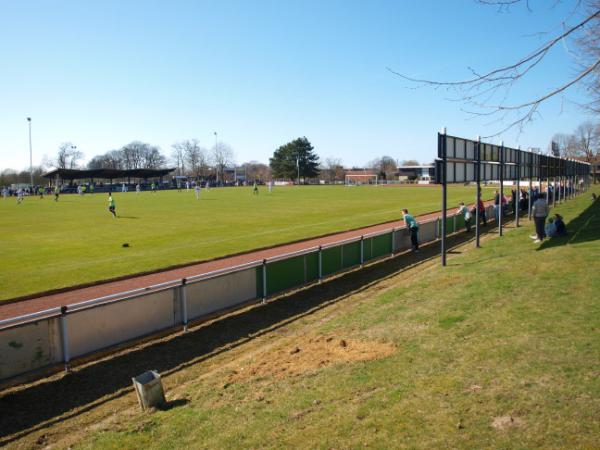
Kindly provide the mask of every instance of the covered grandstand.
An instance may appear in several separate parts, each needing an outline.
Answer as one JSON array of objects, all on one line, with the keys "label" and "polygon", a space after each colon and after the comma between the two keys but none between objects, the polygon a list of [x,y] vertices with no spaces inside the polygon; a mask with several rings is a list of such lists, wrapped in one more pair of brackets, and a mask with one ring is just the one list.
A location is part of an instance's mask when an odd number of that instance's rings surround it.
[{"label": "covered grandstand", "polygon": [[163,180],[161,178],[177,169],[172,168],[167,168],[163,169],[132,169],[128,170],[110,169],[91,169],[87,170],[69,169],[56,169],[46,173],[43,177],[50,180],[57,185],[62,185],[66,180],[67,182],[80,181],[91,182],[103,180],[108,180],[110,185],[114,181],[121,181],[130,183],[134,180],[143,180],[156,179]]}]

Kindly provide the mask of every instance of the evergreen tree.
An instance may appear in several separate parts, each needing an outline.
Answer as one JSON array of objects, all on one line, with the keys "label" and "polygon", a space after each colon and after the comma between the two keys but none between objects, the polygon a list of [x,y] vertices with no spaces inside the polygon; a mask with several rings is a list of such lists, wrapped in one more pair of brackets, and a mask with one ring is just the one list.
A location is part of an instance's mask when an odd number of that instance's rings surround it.
[{"label": "evergreen tree", "polygon": [[314,148],[306,137],[302,137],[288,143],[278,148],[270,159],[270,165],[272,172],[274,178],[297,179],[298,175],[298,166],[299,172],[301,178],[315,178],[319,173],[318,167],[319,163],[319,156],[314,152]]}]

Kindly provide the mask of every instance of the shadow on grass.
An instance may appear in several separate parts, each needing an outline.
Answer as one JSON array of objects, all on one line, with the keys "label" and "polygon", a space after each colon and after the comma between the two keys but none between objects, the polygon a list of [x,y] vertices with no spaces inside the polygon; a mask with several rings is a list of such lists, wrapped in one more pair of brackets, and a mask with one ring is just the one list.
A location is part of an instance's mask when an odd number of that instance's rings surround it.
[{"label": "shadow on grass", "polygon": [[[149,369],[157,370],[163,376],[171,374],[230,350],[266,333],[276,330],[365,289],[373,284],[440,256],[440,241],[422,247],[418,254],[409,253],[375,263],[360,270],[351,272],[321,284],[317,284],[270,301],[265,304],[239,312],[191,329],[187,332],[80,367],[61,377],[53,378],[0,394],[0,446],[5,445],[29,434],[93,409],[102,404],[132,392],[131,377]],[[460,233],[448,238],[447,243],[449,249],[473,240],[474,234]],[[487,228],[481,235],[492,233],[495,229]],[[176,401],[172,406],[178,406],[182,402]]]},{"label": "shadow on grass", "polygon": [[577,217],[569,221],[566,225],[568,234],[565,236],[551,238],[546,240],[538,247],[538,251],[568,244],[574,244],[592,241],[600,239],[600,200],[595,200]]}]

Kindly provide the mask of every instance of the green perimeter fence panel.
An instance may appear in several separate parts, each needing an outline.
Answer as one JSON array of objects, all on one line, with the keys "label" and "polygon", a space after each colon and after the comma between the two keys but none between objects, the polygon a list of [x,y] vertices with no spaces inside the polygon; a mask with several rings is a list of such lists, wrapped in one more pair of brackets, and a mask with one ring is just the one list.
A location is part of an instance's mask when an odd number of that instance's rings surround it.
[{"label": "green perimeter fence panel", "polygon": [[392,250],[392,232],[382,235],[373,237],[373,248],[372,257],[375,258],[391,254]]},{"label": "green perimeter fence panel", "polygon": [[259,266],[257,267],[256,268],[256,297],[258,298],[262,298],[263,296],[263,266]]},{"label": "green perimeter fence panel", "polygon": [[318,279],[318,253],[315,252],[267,264],[267,295],[271,295],[275,293],[291,289]]},{"label": "green perimeter fence panel", "polygon": [[465,222],[464,215],[462,214],[460,214],[456,216],[456,230],[454,231],[457,231],[465,228]]},{"label": "green perimeter fence panel", "polygon": [[392,251],[392,232],[386,234],[372,237],[364,239],[364,261],[366,261],[380,257],[390,255]]},{"label": "green perimeter fence panel", "polygon": [[346,268],[358,265],[361,263],[361,241],[357,241],[347,244],[343,245],[342,252],[343,250],[343,268]]},{"label": "green perimeter fence panel", "polygon": [[[452,233],[456,231],[454,225],[454,216],[450,216],[446,218],[446,232],[447,234]],[[442,231],[442,222],[440,218],[439,224],[438,235],[440,235],[441,237]],[[464,226],[464,222],[463,220],[463,224]]]},{"label": "green perimeter fence panel", "polygon": [[323,276],[335,273],[342,269],[341,254],[342,247],[339,246],[327,248],[322,250],[322,272]]}]

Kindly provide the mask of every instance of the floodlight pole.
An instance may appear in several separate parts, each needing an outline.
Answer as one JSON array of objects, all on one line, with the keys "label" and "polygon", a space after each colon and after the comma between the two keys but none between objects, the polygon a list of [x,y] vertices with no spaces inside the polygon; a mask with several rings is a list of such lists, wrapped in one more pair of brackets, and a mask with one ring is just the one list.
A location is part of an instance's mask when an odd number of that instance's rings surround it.
[{"label": "floodlight pole", "polygon": [[300,157],[298,153],[297,158],[296,164],[297,166],[297,181],[298,187],[300,184],[300,170],[299,161]]},{"label": "floodlight pole", "polygon": [[447,163],[447,136],[446,127],[444,127],[441,134],[438,135],[438,145],[441,145],[442,161],[442,213],[441,236],[441,252],[442,266],[446,266],[446,231],[447,209],[447,171],[446,167]]},{"label": "floodlight pole", "polygon": [[33,175],[32,154],[32,130],[31,117],[27,117],[29,133],[29,142],[30,162],[30,181],[31,187],[33,190]]},{"label": "floodlight pole", "polygon": [[475,204],[476,216],[476,247],[479,248],[480,246],[480,215],[479,206],[481,199],[481,188],[480,184],[481,180],[481,137],[477,135],[477,141],[475,149],[476,163],[475,167],[476,169],[476,200]]}]

